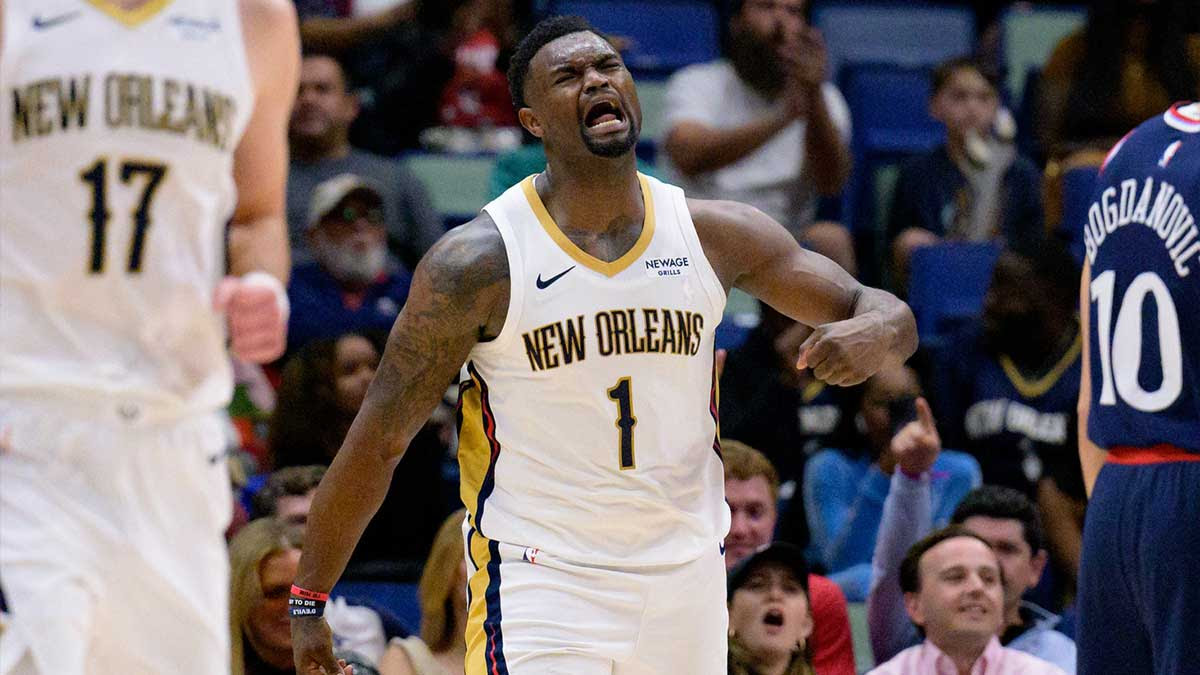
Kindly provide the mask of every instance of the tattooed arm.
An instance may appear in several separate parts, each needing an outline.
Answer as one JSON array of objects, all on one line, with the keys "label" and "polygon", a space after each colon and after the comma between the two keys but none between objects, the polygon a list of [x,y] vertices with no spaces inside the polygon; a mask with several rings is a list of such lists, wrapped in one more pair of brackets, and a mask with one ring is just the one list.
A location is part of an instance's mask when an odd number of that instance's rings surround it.
[{"label": "tattooed arm", "polygon": [[[509,276],[505,248],[492,220],[485,214],[445,235],[426,255],[416,270],[407,302],[392,329],[380,365],[363,404],[327,474],[317,488],[307,524],[306,542],[295,583],[301,588],[326,593],[340,576],[361,534],[385,496],[396,465],[477,342],[498,335],[505,321],[509,297]],[[333,659],[329,630],[322,618],[304,618],[291,621],[297,673],[340,672]]]}]

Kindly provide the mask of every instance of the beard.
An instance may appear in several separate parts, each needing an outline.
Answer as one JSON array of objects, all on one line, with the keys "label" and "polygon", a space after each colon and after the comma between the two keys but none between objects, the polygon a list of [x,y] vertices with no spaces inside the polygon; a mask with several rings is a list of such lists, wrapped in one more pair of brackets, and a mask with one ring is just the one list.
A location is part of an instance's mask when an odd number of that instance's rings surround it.
[{"label": "beard", "polygon": [[787,76],[775,51],[783,41],[782,33],[778,31],[765,39],[758,38],[748,29],[742,28],[731,31],[729,42],[729,59],[740,78],[760,93],[770,98],[782,90]]},{"label": "beard", "polygon": [[594,155],[606,158],[622,157],[634,149],[639,139],[640,128],[636,119],[631,114],[628,119],[628,128],[624,136],[603,140],[598,140],[588,135],[586,125],[581,121],[580,126],[580,131],[584,145]]},{"label": "beard", "polygon": [[357,285],[370,285],[383,273],[387,259],[387,250],[385,245],[375,246],[363,252],[357,251],[350,247],[339,245],[319,235],[317,244],[314,248],[314,257],[335,279],[342,283]]}]

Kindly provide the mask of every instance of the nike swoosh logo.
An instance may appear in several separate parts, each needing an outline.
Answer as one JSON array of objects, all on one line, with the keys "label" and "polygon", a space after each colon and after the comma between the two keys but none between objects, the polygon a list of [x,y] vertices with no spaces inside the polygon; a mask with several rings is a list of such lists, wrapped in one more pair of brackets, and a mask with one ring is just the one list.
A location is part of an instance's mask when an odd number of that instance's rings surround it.
[{"label": "nike swoosh logo", "polygon": [[35,16],[33,20],[33,28],[36,30],[45,30],[62,24],[74,19],[80,15],[80,10],[76,10],[48,18],[44,18],[40,16]]},{"label": "nike swoosh logo", "polygon": [[575,265],[550,278],[543,281],[539,272],[539,274],[536,280],[536,285],[538,289],[545,289],[562,277],[574,269],[575,269]]}]

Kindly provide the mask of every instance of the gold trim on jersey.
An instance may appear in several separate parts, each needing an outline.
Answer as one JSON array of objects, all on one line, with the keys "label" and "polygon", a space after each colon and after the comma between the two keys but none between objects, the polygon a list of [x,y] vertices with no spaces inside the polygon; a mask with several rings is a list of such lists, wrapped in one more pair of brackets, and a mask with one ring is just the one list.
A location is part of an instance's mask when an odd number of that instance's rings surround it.
[{"label": "gold trim on jersey", "polygon": [[491,560],[488,540],[472,528],[468,533],[467,552],[474,570],[468,580],[470,600],[464,638],[467,646],[465,661],[465,673],[482,675],[488,673],[485,655],[488,641],[484,626],[487,615],[487,607],[486,594],[492,580],[489,573],[489,564]]},{"label": "gold trim on jersey", "polygon": [[545,231],[560,248],[578,263],[609,277],[613,277],[628,267],[645,252],[653,238],[655,227],[655,219],[653,199],[648,182],[643,174],[637,173],[643,197],[645,215],[641,234],[630,250],[615,261],[609,262],[598,259],[580,248],[565,235],[557,225],[543,203],[534,185],[534,176],[527,177],[522,183],[522,188],[529,204]]},{"label": "gold trim on jersey", "polygon": [[1067,351],[1051,370],[1039,379],[1031,380],[1026,378],[1007,355],[1001,354],[999,358],[999,362],[1005,374],[1020,394],[1027,398],[1035,398],[1044,394],[1055,384],[1080,355],[1081,349],[1081,337],[1077,335]]},{"label": "gold trim on jersey", "polygon": [[138,8],[132,9],[125,9],[107,0],[85,0],[91,5],[126,26],[132,28],[138,26],[156,15],[170,4],[173,0],[150,0]]},{"label": "gold trim on jersey", "polygon": [[480,390],[478,384],[472,381],[463,388],[461,395],[461,422],[459,430],[459,444],[457,453],[460,466],[460,497],[471,515],[470,523],[473,527],[477,526],[474,513],[481,488],[490,463],[490,445],[484,430]]}]

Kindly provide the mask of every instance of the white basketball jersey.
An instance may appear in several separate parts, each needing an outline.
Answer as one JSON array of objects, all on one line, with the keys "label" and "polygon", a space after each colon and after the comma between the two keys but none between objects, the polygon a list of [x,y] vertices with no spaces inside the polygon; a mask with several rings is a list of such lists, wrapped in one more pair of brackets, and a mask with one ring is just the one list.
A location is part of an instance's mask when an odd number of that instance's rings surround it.
[{"label": "white basketball jersey", "polygon": [[212,309],[213,291],[225,268],[224,232],[236,202],[231,159],[254,105],[237,0],[153,0],[136,11],[124,11],[101,0],[3,0],[3,46],[0,69],[0,396],[72,393],[143,406],[169,416],[214,409],[227,402],[232,387],[223,319]]},{"label": "white basketball jersey", "polygon": [[464,368],[460,390],[460,441],[461,491],[473,527],[486,538],[547,551],[564,559],[599,565],[638,566],[680,563],[695,559],[721,542],[729,526],[717,432],[714,332],[724,312],[725,292],[701,248],[681,189],[640,175],[646,215],[641,237],[628,253],[614,262],[599,261],[573,244],[554,223],[528,178],[485,207],[504,239],[511,277],[511,298],[504,327],[496,339],[475,346]]}]

